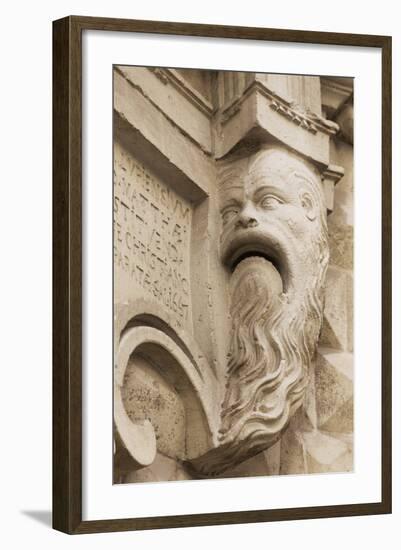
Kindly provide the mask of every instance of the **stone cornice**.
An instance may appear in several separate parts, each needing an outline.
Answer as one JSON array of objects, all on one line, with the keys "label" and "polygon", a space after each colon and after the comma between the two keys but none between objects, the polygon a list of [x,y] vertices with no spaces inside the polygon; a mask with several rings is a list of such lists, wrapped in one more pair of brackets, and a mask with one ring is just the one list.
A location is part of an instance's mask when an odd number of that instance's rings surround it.
[{"label": "stone cornice", "polygon": [[[192,101],[180,94],[177,100],[173,103],[169,101],[168,94],[161,88],[165,85],[172,85],[169,79],[171,77],[170,70],[155,68],[145,68],[139,67],[134,79],[127,68],[123,66],[115,66],[115,74],[123,79],[138,93],[144,98],[149,105],[149,109],[156,109],[168,123],[175,128],[203,152],[210,156],[211,150],[211,144],[210,113],[206,114]],[[152,87],[146,76],[156,76],[161,83],[159,88]]]},{"label": "stone cornice", "polygon": [[213,115],[214,108],[212,104],[192,86],[189,83],[177,70],[173,69],[153,67],[147,68],[164,83],[162,84],[172,84],[178,92],[205,114],[210,117]]},{"label": "stone cornice", "polygon": [[329,117],[334,116],[349,99],[353,92],[353,87],[348,78],[321,77],[321,83],[322,105]]},{"label": "stone cornice", "polygon": [[282,98],[258,81],[254,81],[250,83],[241,96],[233,99],[230,104],[224,107],[221,112],[220,124],[225,125],[241,108],[242,103],[253,93],[257,92],[261,94],[270,101],[270,108],[289,119],[297,125],[314,134],[320,131],[331,136],[335,135],[338,131],[339,127],[336,123],[301,107],[293,102],[289,102]]},{"label": "stone cornice", "polygon": [[340,166],[330,164],[322,174],[321,176],[325,198],[326,207],[328,214],[332,212],[334,208],[334,187],[344,175],[344,169]]}]

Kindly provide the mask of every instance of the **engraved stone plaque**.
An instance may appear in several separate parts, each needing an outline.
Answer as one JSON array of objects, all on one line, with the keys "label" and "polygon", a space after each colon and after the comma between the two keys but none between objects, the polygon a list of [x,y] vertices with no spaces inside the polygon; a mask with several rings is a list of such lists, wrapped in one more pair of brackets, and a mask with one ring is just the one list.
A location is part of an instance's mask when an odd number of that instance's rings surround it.
[{"label": "engraved stone plaque", "polygon": [[157,177],[152,170],[134,158],[120,143],[116,142],[114,152],[114,235],[115,301],[121,303],[130,299],[139,297],[152,298],[167,312],[177,327],[191,326],[190,266],[190,248],[192,213],[192,205],[181,196],[166,182]]}]

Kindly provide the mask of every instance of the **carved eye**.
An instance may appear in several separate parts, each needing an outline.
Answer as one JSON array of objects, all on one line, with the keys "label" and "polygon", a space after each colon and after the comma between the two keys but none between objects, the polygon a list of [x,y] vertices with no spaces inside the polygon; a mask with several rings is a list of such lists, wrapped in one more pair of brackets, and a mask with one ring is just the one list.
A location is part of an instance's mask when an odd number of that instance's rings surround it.
[{"label": "carved eye", "polygon": [[300,196],[301,204],[305,211],[307,218],[312,221],[315,220],[317,213],[315,203],[310,193],[306,192],[302,192]]},{"label": "carved eye", "polygon": [[263,196],[259,203],[260,207],[267,210],[271,210],[276,208],[281,204],[283,204],[283,201],[277,197],[273,195],[269,194]]},{"label": "carved eye", "polygon": [[225,225],[231,221],[239,212],[239,208],[236,206],[230,206],[225,208],[222,212],[222,217],[223,225]]}]

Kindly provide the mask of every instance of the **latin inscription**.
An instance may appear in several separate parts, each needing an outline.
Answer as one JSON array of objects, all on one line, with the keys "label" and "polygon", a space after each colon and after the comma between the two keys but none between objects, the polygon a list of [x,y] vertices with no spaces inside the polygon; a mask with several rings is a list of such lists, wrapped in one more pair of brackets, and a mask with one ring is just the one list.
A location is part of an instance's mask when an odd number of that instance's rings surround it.
[{"label": "latin inscription", "polygon": [[190,255],[190,238],[192,215],[192,207],[189,203],[137,161],[124,149],[116,143],[115,147],[114,168],[114,264],[116,272],[115,285],[127,285],[127,276],[129,288],[123,293],[126,297],[149,296],[157,300],[174,318],[179,326],[184,326],[190,319],[190,289],[189,285]]}]

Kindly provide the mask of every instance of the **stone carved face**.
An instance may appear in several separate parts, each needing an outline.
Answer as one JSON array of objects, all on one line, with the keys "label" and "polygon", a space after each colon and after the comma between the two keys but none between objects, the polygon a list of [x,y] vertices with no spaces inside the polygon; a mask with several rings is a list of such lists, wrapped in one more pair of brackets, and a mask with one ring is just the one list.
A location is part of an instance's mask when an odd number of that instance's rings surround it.
[{"label": "stone carved face", "polygon": [[314,168],[301,158],[282,148],[270,147],[223,165],[220,171],[220,207],[222,219],[221,259],[230,271],[230,291],[232,327],[231,342],[227,370],[226,394],[222,406],[222,416],[219,451],[203,464],[209,473],[217,474],[267,448],[277,441],[292,416],[301,405],[308,382],[308,375],[321,327],[323,286],[328,260],[326,216],[320,178]]},{"label": "stone carved face", "polygon": [[[220,193],[220,209],[222,217],[221,253],[222,261],[231,269],[235,268],[244,257],[259,255],[266,258],[277,268],[283,283],[283,290],[288,295],[298,292],[311,282],[304,277],[314,274],[318,268],[319,261],[327,260],[327,247],[319,251],[322,233],[327,234],[322,191],[319,177],[303,160],[283,149],[270,148],[234,162],[221,170]],[[308,263],[307,256],[313,261]]]}]

